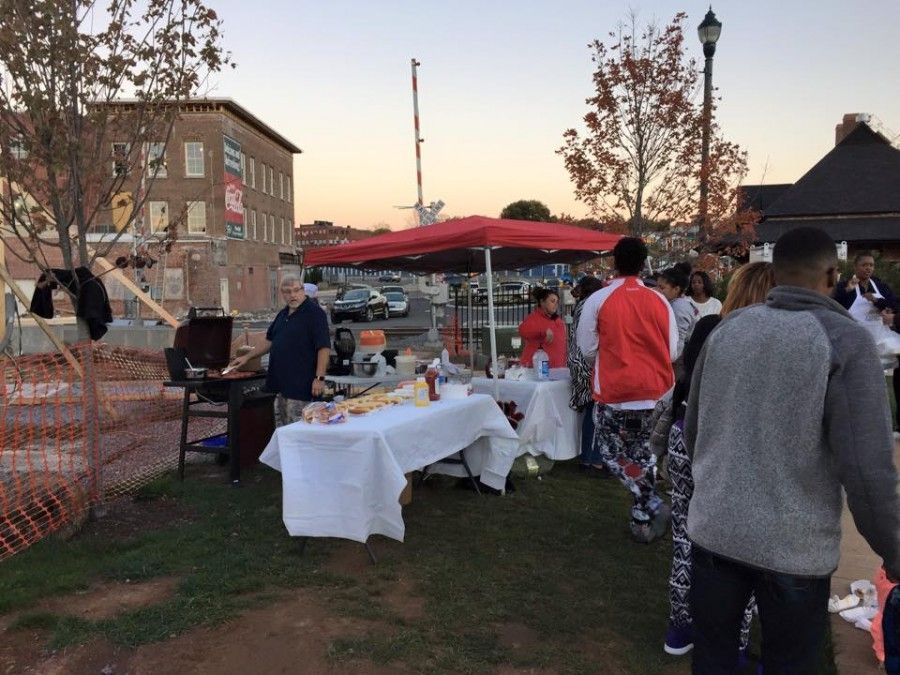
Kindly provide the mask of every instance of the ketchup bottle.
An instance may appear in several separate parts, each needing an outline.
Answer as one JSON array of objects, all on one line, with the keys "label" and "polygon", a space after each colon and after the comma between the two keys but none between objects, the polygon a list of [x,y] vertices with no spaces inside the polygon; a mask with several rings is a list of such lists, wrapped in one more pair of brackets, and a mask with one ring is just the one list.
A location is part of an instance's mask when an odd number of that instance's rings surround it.
[{"label": "ketchup bottle", "polygon": [[438,372],[437,369],[432,366],[427,369],[425,375],[425,379],[428,385],[429,391],[429,401],[438,401],[440,397],[437,387]]}]

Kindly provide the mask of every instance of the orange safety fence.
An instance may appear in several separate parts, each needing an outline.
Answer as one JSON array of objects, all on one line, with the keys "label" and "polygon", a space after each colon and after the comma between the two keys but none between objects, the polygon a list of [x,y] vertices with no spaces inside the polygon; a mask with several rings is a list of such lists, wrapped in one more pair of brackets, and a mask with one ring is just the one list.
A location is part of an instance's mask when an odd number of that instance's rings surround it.
[{"label": "orange safety fence", "polygon": [[[0,358],[2,381],[0,413],[0,560],[13,555],[53,532],[77,526],[86,519],[91,507],[135,490],[177,465],[181,425],[182,390],[163,387],[168,375],[162,351],[121,348],[86,342],[70,347],[83,368],[82,378],[59,353]],[[201,418],[191,422],[191,437],[203,437],[224,431],[224,420]]]}]

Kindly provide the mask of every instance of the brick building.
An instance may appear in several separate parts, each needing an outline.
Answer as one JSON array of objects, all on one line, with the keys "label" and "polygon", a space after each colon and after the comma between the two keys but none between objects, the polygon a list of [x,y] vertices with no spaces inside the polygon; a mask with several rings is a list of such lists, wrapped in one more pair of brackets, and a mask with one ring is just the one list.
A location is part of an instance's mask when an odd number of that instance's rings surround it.
[{"label": "brick building", "polygon": [[295,227],[296,246],[300,249],[305,249],[336,245],[347,243],[368,237],[373,236],[373,231],[354,228],[347,226],[336,226],[330,221],[317,220],[310,224],[300,224]]},{"label": "brick building", "polygon": [[[108,259],[129,254],[134,239],[161,237],[163,228],[175,224],[178,239],[169,253],[158,256],[154,265],[136,272],[144,287],[173,314],[183,315],[190,306],[221,306],[227,310],[254,311],[271,309],[279,305],[278,284],[281,273],[300,270],[294,242],[294,193],[293,156],[303,151],[231,99],[200,99],[182,103],[167,144],[148,142],[143,151],[156,174],[152,182],[128,175],[127,188],[146,192],[146,202],[131,231],[122,232]],[[98,214],[88,238],[97,249],[117,234],[121,215],[113,208]],[[130,311],[130,294],[112,278],[104,278],[116,316]],[[5,256],[11,273],[25,288],[32,288],[38,272],[12,255]],[[131,151],[127,137],[117,141],[112,133],[108,159],[111,173],[120,170],[116,158]],[[122,101],[113,104],[126,116],[135,103]],[[14,253],[19,242],[7,236],[7,247]]]}]

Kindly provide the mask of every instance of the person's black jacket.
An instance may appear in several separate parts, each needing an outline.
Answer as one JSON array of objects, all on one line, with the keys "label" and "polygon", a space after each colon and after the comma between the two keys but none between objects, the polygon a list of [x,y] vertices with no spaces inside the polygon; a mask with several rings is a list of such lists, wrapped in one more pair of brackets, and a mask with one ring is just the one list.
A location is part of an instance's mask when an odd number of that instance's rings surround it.
[{"label": "person's black jacket", "polygon": [[53,318],[54,311],[51,291],[57,287],[57,282],[62,285],[77,298],[76,315],[87,323],[91,340],[99,340],[107,331],[107,324],[112,323],[112,313],[107,293],[103,282],[84,267],[78,267],[75,271],[63,269],[51,269],[52,279],[49,284],[43,284],[48,280],[46,274],[41,275],[31,301],[30,311],[35,314],[44,318]]}]

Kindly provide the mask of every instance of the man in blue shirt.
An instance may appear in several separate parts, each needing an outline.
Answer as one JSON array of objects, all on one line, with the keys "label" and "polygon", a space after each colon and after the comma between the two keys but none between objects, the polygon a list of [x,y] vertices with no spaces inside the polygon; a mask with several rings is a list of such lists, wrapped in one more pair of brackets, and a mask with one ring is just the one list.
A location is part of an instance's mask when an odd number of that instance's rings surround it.
[{"label": "man in blue shirt", "polygon": [[281,426],[300,420],[303,409],[312,399],[322,394],[330,353],[330,338],[326,314],[320,306],[307,297],[304,286],[296,275],[288,274],[282,278],[280,289],[286,305],[278,314],[267,330],[265,342],[249,353],[235,358],[230,365],[237,367],[258,356],[270,353],[266,385],[266,389],[276,393],[275,409],[276,425]]}]

